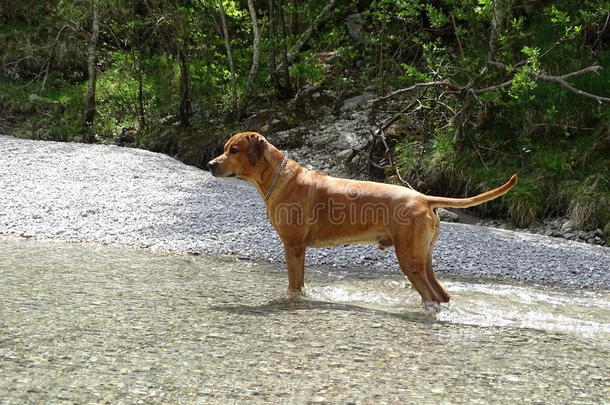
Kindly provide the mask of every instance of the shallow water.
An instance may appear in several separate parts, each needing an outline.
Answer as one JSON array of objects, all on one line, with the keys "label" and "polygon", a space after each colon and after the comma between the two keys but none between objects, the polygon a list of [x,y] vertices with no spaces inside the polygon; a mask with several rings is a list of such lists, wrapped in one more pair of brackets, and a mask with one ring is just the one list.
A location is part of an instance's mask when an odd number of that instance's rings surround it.
[{"label": "shallow water", "polygon": [[351,270],[313,269],[306,274],[306,297],[291,301],[282,296],[286,284],[285,271],[278,264],[262,264],[228,258],[194,256],[119,247],[14,239],[0,239],[0,404],[43,403],[253,403],[415,403],[419,404],[560,403],[608,403],[610,396],[610,294],[606,292],[584,292],[499,283],[445,280],[453,301],[433,317],[421,308],[418,297],[398,273],[390,276]]}]

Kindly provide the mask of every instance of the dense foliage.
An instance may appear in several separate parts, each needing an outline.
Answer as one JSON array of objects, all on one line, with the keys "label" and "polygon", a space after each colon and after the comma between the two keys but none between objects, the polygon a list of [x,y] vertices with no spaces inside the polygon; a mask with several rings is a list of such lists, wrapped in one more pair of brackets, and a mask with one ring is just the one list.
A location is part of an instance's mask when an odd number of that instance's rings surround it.
[{"label": "dense foliage", "polygon": [[[397,115],[390,126],[379,132],[391,149],[380,151],[377,168],[391,160],[398,172],[421,191],[443,194],[471,194],[499,184],[515,171],[521,175],[519,186],[500,202],[486,205],[487,214],[507,216],[520,226],[550,215],[570,215],[581,227],[602,226],[610,222],[610,2],[606,0],[552,1],[514,0],[311,0],[75,0],[0,0],[0,114],[20,136],[56,140],[111,141],[118,137],[133,136],[136,145],[170,153],[180,152],[182,157],[192,162],[205,161],[204,145],[213,146],[255,110],[283,106],[305,85],[323,86],[343,98],[367,91],[381,97],[408,88],[374,104],[375,109]],[[97,73],[93,107],[88,100],[92,67]],[[94,107],[93,118],[83,118],[85,109]],[[99,36],[93,35],[97,20]]]}]

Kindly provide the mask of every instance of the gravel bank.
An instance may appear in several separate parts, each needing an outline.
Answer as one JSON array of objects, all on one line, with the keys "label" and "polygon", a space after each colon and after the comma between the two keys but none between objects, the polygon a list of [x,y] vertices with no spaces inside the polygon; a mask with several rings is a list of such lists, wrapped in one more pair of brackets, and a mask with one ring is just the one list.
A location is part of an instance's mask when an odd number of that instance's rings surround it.
[{"label": "gravel bank", "polygon": [[[0,136],[0,234],[19,236],[111,243],[210,254],[233,254],[257,260],[284,261],[280,242],[267,220],[262,200],[248,183],[234,179],[215,179],[206,172],[183,164],[168,156],[147,151],[109,146],[33,141]],[[494,278],[581,288],[610,289],[610,249],[542,236],[471,225],[444,223],[435,253],[436,270],[446,274],[478,278]],[[347,246],[327,249],[309,249],[307,257],[308,266],[369,267],[385,272],[397,271],[397,264],[392,251],[380,251],[372,246]]]}]

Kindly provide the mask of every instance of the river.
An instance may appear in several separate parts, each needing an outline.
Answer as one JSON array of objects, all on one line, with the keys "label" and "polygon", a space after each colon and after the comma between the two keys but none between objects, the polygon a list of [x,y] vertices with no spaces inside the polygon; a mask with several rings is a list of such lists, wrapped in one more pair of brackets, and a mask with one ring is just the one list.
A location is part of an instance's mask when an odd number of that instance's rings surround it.
[{"label": "river", "polygon": [[285,300],[286,273],[280,264],[247,261],[228,256],[200,256],[125,247],[0,237],[0,403],[182,403],[309,403],[372,404],[609,403],[610,294],[606,292],[559,289],[485,281],[445,280],[453,301],[433,317],[421,308],[418,295],[408,287],[400,273],[386,274],[358,269],[313,268],[306,275],[307,290],[303,299]]}]

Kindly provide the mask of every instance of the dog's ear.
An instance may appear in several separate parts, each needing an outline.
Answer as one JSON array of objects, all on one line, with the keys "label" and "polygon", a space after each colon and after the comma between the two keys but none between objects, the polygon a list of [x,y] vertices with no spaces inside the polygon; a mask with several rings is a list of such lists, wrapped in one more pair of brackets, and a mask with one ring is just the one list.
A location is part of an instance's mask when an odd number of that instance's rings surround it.
[{"label": "dog's ear", "polygon": [[267,146],[267,142],[261,135],[257,134],[248,135],[249,147],[247,155],[251,165],[255,165],[258,160],[262,155],[264,150]]}]

